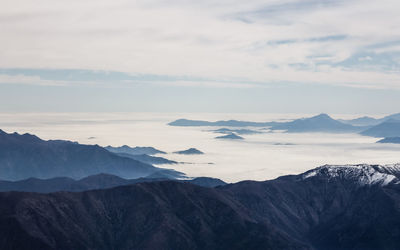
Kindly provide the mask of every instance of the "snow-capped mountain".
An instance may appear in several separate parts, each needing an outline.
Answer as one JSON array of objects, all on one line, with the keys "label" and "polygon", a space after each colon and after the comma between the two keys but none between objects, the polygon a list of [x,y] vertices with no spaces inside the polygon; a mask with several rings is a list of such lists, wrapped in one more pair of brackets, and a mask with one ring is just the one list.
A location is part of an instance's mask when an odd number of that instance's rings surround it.
[{"label": "snow-capped mountain", "polygon": [[325,165],[312,170],[308,171],[301,175],[302,179],[305,179],[313,177],[342,179],[346,180],[353,181],[361,185],[373,185],[378,184],[383,186],[392,183],[396,184],[400,183],[399,179],[400,175],[400,164],[382,165],[356,164],[358,165]]}]

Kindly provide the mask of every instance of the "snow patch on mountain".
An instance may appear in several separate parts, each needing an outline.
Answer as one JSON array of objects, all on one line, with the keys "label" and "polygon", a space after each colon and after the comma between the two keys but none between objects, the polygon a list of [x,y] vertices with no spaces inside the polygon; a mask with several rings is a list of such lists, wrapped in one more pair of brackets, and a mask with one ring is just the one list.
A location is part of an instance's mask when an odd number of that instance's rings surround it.
[{"label": "snow patch on mountain", "polygon": [[371,185],[378,184],[383,186],[387,185],[392,182],[396,183],[400,183],[398,176],[400,176],[400,164],[383,165],[377,165],[360,164],[356,165],[325,165],[309,171],[303,174],[302,175],[302,179],[305,179],[318,176],[319,177],[338,178],[357,181],[361,185]]}]

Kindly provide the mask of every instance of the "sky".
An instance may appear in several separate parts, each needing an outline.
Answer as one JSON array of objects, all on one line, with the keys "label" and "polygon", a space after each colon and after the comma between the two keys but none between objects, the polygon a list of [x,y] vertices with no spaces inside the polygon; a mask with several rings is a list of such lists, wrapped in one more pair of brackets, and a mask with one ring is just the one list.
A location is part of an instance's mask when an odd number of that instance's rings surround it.
[{"label": "sky", "polygon": [[399,112],[400,102],[400,8],[400,2],[393,0],[288,0],[250,1],[228,0],[211,1],[177,0],[73,0],[65,1],[43,0],[3,0],[0,11],[0,112],[65,112],[76,111],[111,112],[115,111],[176,112],[277,112],[373,114],[386,114]]}]

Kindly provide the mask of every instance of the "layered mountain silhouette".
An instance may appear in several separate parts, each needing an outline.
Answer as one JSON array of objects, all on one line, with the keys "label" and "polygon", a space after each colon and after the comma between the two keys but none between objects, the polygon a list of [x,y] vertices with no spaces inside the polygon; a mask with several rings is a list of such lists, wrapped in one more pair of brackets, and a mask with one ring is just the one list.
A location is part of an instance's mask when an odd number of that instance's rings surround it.
[{"label": "layered mountain silhouette", "polygon": [[354,119],[348,120],[339,120],[345,123],[350,124],[356,126],[374,126],[389,120],[400,120],[400,113],[396,113],[396,114],[389,115],[382,118],[378,119],[371,117],[366,116]]},{"label": "layered mountain silhouette", "polygon": [[294,132],[298,133],[307,132],[327,132],[332,133],[355,132],[359,132],[366,128],[365,127],[355,126],[341,122],[332,118],[326,114],[322,114],[308,118],[297,119],[292,121],[286,122],[253,122],[230,120],[232,121],[221,121],[215,122],[199,121],[182,119],[169,123],[169,125],[176,126],[216,126],[239,127],[246,127],[250,126],[257,127],[268,127],[272,130],[283,130],[287,132]]},{"label": "layered mountain silhouette", "polygon": [[335,132],[351,132],[360,131],[360,127],[355,127],[351,125],[345,124],[336,120],[332,119],[331,117],[326,114],[321,114],[316,116],[308,118],[297,119],[293,121],[289,122],[282,123],[274,126],[272,126],[271,130],[284,130],[287,132]]},{"label": "layered mountain silhouette", "polygon": [[375,137],[400,137],[400,120],[397,120],[391,119],[372,127],[360,133],[363,135]]},{"label": "layered mountain silhouette", "polygon": [[121,153],[133,155],[145,155],[143,154],[149,155],[162,154],[166,154],[166,152],[156,149],[153,147],[130,147],[126,145],[122,145],[124,146],[117,147],[107,146],[104,148],[111,152],[116,153]]},{"label": "layered mountain silhouette", "polygon": [[119,156],[97,145],[84,145],[69,141],[55,140],[46,141],[30,134],[20,134],[16,133],[10,134],[0,130],[0,179],[7,180],[20,180],[32,177],[46,179],[56,177],[68,177],[77,179],[101,173],[106,173],[132,179],[146,176],[165,171],[167,175],[181,176],[181,173],[171,170],[164,170],[136,160]]},{"label": "layered mountain silhouette", "polygon": [[130,158],[144,163],[151,164],[176,164],[179,162],[174,161],[161,157],[153,156],[145,154],[139,155],[134,155],[126,153],[117,153],[117,155],[124,157]]},{"label": "layered mountain silhouette", "polygon": [[120,156],[130,158],[144,163],[151,164],[175,164],[178,162],[170,160],[169,160],[165,158],[153,155],[160,154],[166,154],[166,152],[158,150],[153,147],[130,147],[126,145],[125,145],[118,147],[116,147],[108,146],[104,148],[111,152],[112,152]]},{"label": "layered mountain silhouette", "polygon": [[285,176],[265,182],[248,181],[211,188],[171,181],[149,182],[117,187],[110,189],[72,193],[64,192],[45,194],[18,192],[0,193],[0,249],[220,249],[392,249],[397,249],[400,238],[400,165],[362,165],[332,166],[326,165],[299,175]]},{"label": "layered mountain silhouette", "polygon": [[[162,178],[151,178],[125,179],[114,175],[106,174],[100,174],[91,176],[76,180],[66,177],[60,177],[48,179],[29,178],[29,179],[17,181],[6,181],[0,180],[0,192],[13,191],[48,193],[62,191],[69,191],[74,192],[98,189],[105,189],[120,186],[128,185],[145,182],[165,181],[170,180],[166,177]],[[207,177],[198,177],[193,179],[173,180],[179,182],[191,183],[193,184],[206,187],[214,187],[222,185],[226,185],[226,183],[219,179]]]}]

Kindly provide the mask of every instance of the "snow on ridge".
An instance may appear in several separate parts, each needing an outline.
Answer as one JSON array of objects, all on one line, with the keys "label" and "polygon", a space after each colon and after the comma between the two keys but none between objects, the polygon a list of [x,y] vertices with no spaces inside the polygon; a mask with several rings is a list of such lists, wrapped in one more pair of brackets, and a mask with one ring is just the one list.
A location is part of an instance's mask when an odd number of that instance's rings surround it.
[{"label": "snow on ridge", "polygon": [[380,165],[359,164],[357,165],[325,165],[309,171],[303,174],[301,178],[305,179],[316,176],[326,176],[332,178],[341,178],[346,179],[353,180],[357,181],[360,185],[368,185],[379,184],[383,186],[387,185],[393,181],[397,180],[396,184],[400,182],[396,176],[400,174],[400,164]]}]

